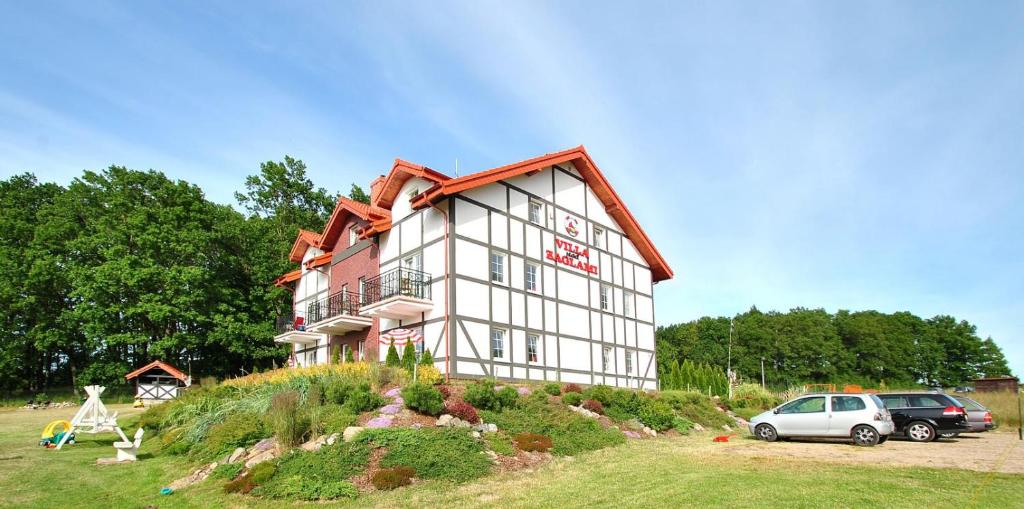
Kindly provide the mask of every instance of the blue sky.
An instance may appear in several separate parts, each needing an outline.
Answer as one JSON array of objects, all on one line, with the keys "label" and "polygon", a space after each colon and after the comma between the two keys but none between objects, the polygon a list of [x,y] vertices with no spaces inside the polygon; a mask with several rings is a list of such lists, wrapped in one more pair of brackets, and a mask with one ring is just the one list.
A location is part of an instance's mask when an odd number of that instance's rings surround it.
[{"label": "blue sky", "polygon": [[709,315],[730,315],[751,307],[784,310],[795,306],[950,314],[970,321],[1002,346],[1017,374],[1024,372],[1024,153],[1024,4],[1012,2],[625,3],[579,2],[320,2],[93,2],[4,2],[0,9],[0,177],[31,170],[42,179],[65,183],[82,171],[115,164],[156,169],[201,185],[211,199],[227,203],[261,161],[290,155],[304,159],[315,182],[334,191],[371,180],[399,156],[452,174],[457,158],[463,174],[584,143],[675,270],[678,277],[658,285],[657,319],[663,324]]}]

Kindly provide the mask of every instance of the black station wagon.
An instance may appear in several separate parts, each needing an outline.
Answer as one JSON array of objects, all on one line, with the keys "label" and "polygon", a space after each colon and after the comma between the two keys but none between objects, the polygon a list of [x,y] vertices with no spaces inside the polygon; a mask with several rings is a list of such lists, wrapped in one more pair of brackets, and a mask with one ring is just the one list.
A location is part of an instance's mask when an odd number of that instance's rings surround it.
[{"label": "black station wagon", "polygon": [[887,393],[878,395],[890,412],[895,428],[894,436],[903,435],[915,442],[928,442],[934,440],[941,434],[967,431],[969,427],[966,410],[960,402],[944,394],[938,393]]}]

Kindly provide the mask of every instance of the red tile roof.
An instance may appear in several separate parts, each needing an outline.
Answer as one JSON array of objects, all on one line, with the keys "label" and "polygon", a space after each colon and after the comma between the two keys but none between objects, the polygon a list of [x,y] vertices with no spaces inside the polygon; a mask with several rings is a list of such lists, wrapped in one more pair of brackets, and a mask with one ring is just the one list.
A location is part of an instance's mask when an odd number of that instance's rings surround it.
[{"label": "red tile roof", "polygon": [[385,220],[390,224],[391,215],[390,210],[366,204],[341,196],[324,229],[324,233],[320,237],[315,247],[323,249],[333,248],[348,215],[352,214],[370,223],[377,221]]},{"label": "red tile roof", "polygon": [[589,185],[605,207],[607,212],[620,226],[650,266],[653,280],[658,281],[673,278],[673,272],[652,242],[586,151],[583,145],[563,151],[549,154],[488,170],[438,182],[413,200],[413,207],[423,207],[441,200],[446,197],[512,177],[524,174],[532,174],[553,165],[571,162]]},{"label": "red tile roof", "polygon": [[296,263],[301,262],[306,250],[310,246],[315,246],[320,240],[320,235],[314,232],[302,229],[300,229],[298,233],[297,237],[289,254],[289,260]]},{"label": "red tile roof", "polygon": [[178,369],[171,365],[158,360],[156,360],[126,375],[125,376],[126,380],[131,380],[142,374],[155,368],[161,369],[176,378],[184,382],[187,381],[188,377]]}]

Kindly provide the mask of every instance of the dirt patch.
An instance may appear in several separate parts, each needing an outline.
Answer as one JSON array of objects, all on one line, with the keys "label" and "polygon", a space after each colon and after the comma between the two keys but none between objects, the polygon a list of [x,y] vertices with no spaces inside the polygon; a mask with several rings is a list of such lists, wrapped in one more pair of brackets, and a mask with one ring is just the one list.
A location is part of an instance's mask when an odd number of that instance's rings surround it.
[{"label": "dirt patch", "polygon": [[849,442],[805,439],[770,443],[756,440],[751,437],[734,439],[727,444],[714,444],[719,447],[714,453],[754,458],[781,458],[852,464],[871,464],[877,466],[910,466],[940,468],[957,468],[985,472],[1024,473],[1024,442],[1019,441],[1015,433],[989,432],[962,435],[954,439],[922,443],[891,439],[883,444],[872,447],[858,447]]},{"label": "dirt patch", "polygon": [[531,452],[526,452],[517,449],[514,456],[497,455],[495,460],[498,472],[504,472],[535,468],[550,461],[552,457],[551,453]]},{"label": "dirt patch", "polygon": [[385,448],[379,447],[371,449],[367,468],[360,474],[349,479],[360,492],[370,492],[376,489],[373,485],[371,479],[373,474],[377,472],[380,468],[380,460],[387,452]]}]

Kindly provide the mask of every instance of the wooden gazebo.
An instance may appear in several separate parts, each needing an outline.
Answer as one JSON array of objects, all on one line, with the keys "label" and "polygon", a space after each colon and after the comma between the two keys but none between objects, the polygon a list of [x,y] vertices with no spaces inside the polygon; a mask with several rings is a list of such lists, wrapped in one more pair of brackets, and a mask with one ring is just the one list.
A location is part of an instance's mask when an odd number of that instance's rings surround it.
[{"label": "wooden gazebo", "polygon": [[156,360],[126,375],[125,378],[130,381],[134,379],[136,383],[136,397],[145,401],[164,401],[176,398],[182,389],[191,386],[191,378],[170,364]]}]

